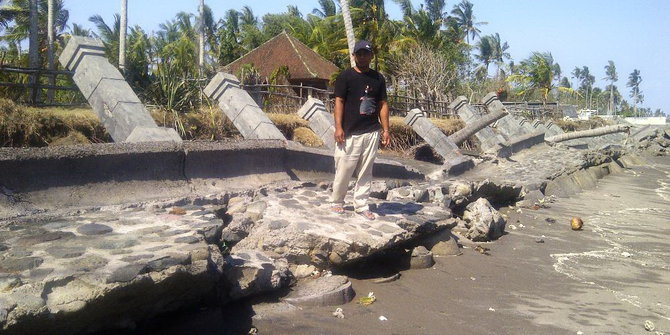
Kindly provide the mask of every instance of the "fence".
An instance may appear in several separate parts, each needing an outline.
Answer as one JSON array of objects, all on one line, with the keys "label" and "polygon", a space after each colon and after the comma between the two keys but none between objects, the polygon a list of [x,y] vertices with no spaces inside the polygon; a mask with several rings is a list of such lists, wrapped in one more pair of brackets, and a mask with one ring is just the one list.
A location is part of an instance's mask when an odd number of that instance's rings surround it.
[{"label": "fence", "polygon": [[[266,112],[283,113],[292,113],[298,110],[307,100],[310,96],[323,101],[328,111],[332,112],[334,108],[334,95],[332,91],[305,86],[295,85],[254,84],[252,85],[242,85],[242,88],[246,90],[252,97]],[[447,117],[454,117],[454,112],[448,108],[449,103],[442,101],[435,101],[396,94],[389,94],[388,98],[391,115],[404,116],[410,109],[419,108],[430,116],[442,118]]]},{"label": "fence", "polygon": [[[0,66],[0,91],[2,95],[15,101],[35,106],[69,106],[86,104],[86,101],[72,81],[73,72],[61,70],[53,70],[4,66]],[[57,92],[67,92],[66,97],[57,100],[65,101],[69,100],[69,102],[56,103],[55,99]],[[68,86],[56,85],[57,82],[66,84]]]}]

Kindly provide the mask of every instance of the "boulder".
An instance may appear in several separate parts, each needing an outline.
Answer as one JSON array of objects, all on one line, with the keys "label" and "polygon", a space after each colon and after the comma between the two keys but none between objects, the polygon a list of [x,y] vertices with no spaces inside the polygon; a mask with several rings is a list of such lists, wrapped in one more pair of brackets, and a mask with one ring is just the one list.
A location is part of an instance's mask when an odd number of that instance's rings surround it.
[{"label": "boulder", "polygon": [[342,305],[351,301],[355,295],[351,283],[346,276],[329,276],[313,279],[308,279],[304,282],[298,284],[288,296],[283,300],[289,303],[302,306],[327,306]]},{"label": "boulder", "polygon": [[435,263],[433,258],[433,254],[423,246],[416,246],[412,251],[410,261],[410,269],[423,269],[432,267]]},{"label": "boulder", "polygon": [[290,280],[288,266],[288,262],[284,259],[273,260],[261,252],[254,250],[237,250],[236,252],[227,256],[226,260],[226,264],[223,270],[225,276],[231,287],[228,294],[230,299],[235,300],[246,297],[257,295],[261,293],[272,291],[287,286]]},{"label": "boulder", "polygon": [[254,225],[254,222],[250,216],[246,214],[235,214],[232,220],[221,232],[221,242],[223,242],[228,246],[233,246],[249,235],[250,232]]},{"label": "boulder", "polygon": [[463,219],[468,223],[468,232],[466,233],[466,237],[471,240],[477,242],[494,240],[500,237],[504,234],[505,226],[505,221],[498,211],[492,207],[488,200],[481,198],[476,201],[467,205],[466,210],[463,215]]}]

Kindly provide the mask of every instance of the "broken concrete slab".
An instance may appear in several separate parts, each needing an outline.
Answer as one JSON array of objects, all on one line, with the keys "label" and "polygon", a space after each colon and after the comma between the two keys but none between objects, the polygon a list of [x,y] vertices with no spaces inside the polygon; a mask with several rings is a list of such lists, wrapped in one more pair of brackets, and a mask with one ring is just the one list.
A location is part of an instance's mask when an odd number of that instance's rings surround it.
[{"label": "broken concrete slab", "polygon": [[311,264],[321,268],[348,263],[379,251],[391,248],[420,235],[444,228],[447,219],[451,217],[451,211],[437,204],[430,203],[420,204],[411,202],[375,201],[371,204],[371,210],[379,216],[375,221],[369,221],[349,210],[344,214],[333,213],[330,209],[329,193],[316,187],[306,187],[302,189],[295,189],[291,195],[279,193],[269,195],[263,199],[268,205],[261,222],[257,223],[249,234],[232,249],[234,253],[238,248],[262,250],[277,257],[286,258],[290,263]]},{"label": "broken concrete slab", "polygon": [[354,298],[355,294],[351,283],[346,276],[337,276],[331,276],[321,277],[314,279],[307,279],[295,288],[283,301],[300,306],[334,306],[346,304]]}]

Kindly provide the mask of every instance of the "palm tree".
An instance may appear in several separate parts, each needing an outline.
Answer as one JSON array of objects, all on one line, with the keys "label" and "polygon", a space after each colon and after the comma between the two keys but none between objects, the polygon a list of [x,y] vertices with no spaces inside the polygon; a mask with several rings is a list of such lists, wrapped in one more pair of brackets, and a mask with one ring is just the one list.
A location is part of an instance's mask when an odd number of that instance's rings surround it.
[{"label": "palm tree", "polygon": [[608,115],[611,115],[616,109],[614,103],[614,82],[618,81],[618,76],[614,62],[610,59],[605,67],[606,75],[605,79],[610,81],[610,90],[608,110]]},{"label": "palm tree", "polygon": [[495,53],[491,36],[482,36],[476,46],[479,54],[475,55],[476,59],[483,63],[483,73],[486,74],[482,77],[487,77],[489,65],[495,57]]},{"label": "palm tree", "polygon": [[123,74],[125,73],[126,63],[126,45],[127,23],[127,0],[121,0],[121,8],[120,25],[119,48],[119,68]]},{"label": "palm tree", "polygon": [[445,10],[446,4],[445,0],[425,0],[426,10],[433,21],[442,23],[446,13]]},{"label": "palm tree", "polygon": [[90,30],[88,29],[82,28],[84,27],[76,23],[73,23],[72,28],[70,32],[70,35],[76,36],[91,37],[93,36]]},{"label": "palm tree", "polygon": [[[40,63],[39,55],[38,24],[39,15],[38,10],[38,0],[29,0],[30,11],[29,15],[30,19],[29,32],[29,67],[34,68],[38,68]],[[36,77],[32,79],[36,81]]]},{"label": "palm tree", "polygon": [[200,0],[199,9],[198,32],[199,49],[198,50],[198,65],[201,71],[204,65],[205,38],[204,34],[204,15],[205,9],[204,0]]},{"label": "palm tree", "polygon": [[316,15],[321,18],[324,18],[336,15],[336,6],[334,1],[332,0],[320,0],[318,1],[320,9],[315,8],[312,12],[315,16]]},{"label": "palm tree", "polygon": [[118,56],[120,55],[119,48],[120,50],[120,17],[118,14],[114,14],[114,23],[111,27],[105,23],[104,19],[99,15],[97,14],[90,17],[89,21],[93,23],[96,27],[98,32],[93,35],[101,39],[105,47],[105,52],[108,59],[112,64],[119,64]]},{"label": "palm tree", "polygon": [[497,74],[500,79],[504,74],[503,69],[504,61],[511,58],[509,52],[507,52],[509,46],[507,42],[502,42],[501,44],[501,39],[499,33],[496,33],[490,37],[490,41],[493,51],[493,61],[495,62],[498,69],[498,74]]},{"label": "palm tree", "polygon": [[628,82],[627,87],[631,88],[630,97],[633,98],[634,106],[634,115],[637,115],[637,104],[643,102],[643,97],[641,94],[640,85],[642,81],[642,77],[640,76],[640,72],[637,68],[631,73],[630,73]]},{"label": "palm tree", "polygon": [[340,4],[344,22],[349,52],[349,56],[351,65],[351,67],[355,67],[355,61],[353,57],[353,52],[355,41],[353,26],[351,19],[351,15],[349,5],[349,0],[340,0]]},{"label": "palm tree", "polygon": [[[507,80],[516,83],[519,89],[519,94],[525,96],[530,93],[539,92],[542,96],[543,102],[546,103],[550,92],[555,88],[553,83],[555,78],[554,69],[555,71],[555,65],[552,54],[548,52],[541,53],[539,52],[534,52],[529,58],[522,61],[518,69],[519,73],[510,75]],[[570,88],[558,87],[558,91],[570,91]]]},{"label": "palm tree", "polygon": [[454,6],[454,8],[451,12],[452,15],[455,15],[458,25],[461,29],[468,44],[470,43],[470,36],[474,40],[475,37],[479,35],[480,29],[476,27],[483,25],[488,23],[486,22],[476,22],[475,23],[476,19],[473,13],[473,4],[467,0],[462,0],[458,5]]}]

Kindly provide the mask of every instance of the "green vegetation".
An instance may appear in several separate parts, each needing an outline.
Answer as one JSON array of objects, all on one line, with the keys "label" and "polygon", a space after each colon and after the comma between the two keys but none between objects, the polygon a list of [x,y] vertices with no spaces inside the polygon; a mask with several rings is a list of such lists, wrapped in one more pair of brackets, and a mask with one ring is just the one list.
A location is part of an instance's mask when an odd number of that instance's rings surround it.
[{"label": "green vegetation", "polygon": [[[605,65],[607,88],[594,87],[595,77],[587,66],[577,67],[566,77],[550,52],[533,52],[526,58],[516,62],[510,57],[508,44],[500,33],[480,36],[480,28],[487,23],[476,18],[476,6],[468,0],[462,0],[448,8],[445,0],[425,0],[416,8],[410,0],[392,0],[402,8],[403,17],[397,20],[391,19],[386,11],[387,0],[350,0],[350,10],[356,39],[369,39],[377,50],[373,65],[386,76],[394,93],[427,99],[449,101],[461,94],[476,102],[488,92],[496,91],[501,100],[557,102],[624,115],[662,115],[663,111],[639,107],[645,101],[641,88],[642,77],[638,69],[629,75],[627,85],[630,89],[629,102],[616,86],[618,77],[614,60]],[[236,132],[220,128],[228,123],[211,110],[211,102],[201,94],[202,87],[218,68],[238,58],[284,30],[342,69],[350,65],[343,17],[336,0],[317,0],[311,13],[301,13],[296,6],[288,6],[285,12],[256,16],[249,6],[216,14],[206,5],[203,15],[181,12],[164,22],[155,33],[148,34],[141,26],[129,27],[127,36],[125,77],[142,101],[159,107],[153,112],[160,124],[174,127],[185,139],[219,139],[231,136]],[[28,0],[8,0],[0,10],[0,65],[29,67],[29,52],[47,51],[47,0],[38,0],[36,38],[38,49],[22,50],[30,36],[30,9]],[[55,16],[55,55],[61,52],[71,35],[92,36],[102,39],[110,63],[117,65],[120,33],[120,16],[115,14],[113,22],[105,22],[99,14],[88,18],[96,27],[90,31],[69,20],[67,7],[76,5],[66,0],[54,0]],[[53,138],[66,136],[73,127],[64,126],[57,130],[36,132],[44,135],[24,138],[5,124],[3,130],[20,137],[3,137],[3,145],[45,145],[51,143]],[[14,87],[0,87],[0,97],[16,101],[26,100],[25,89]],[[60,103],[85,102],[81,94],[75,91],[58,91],[53,99]],[[0,82],[29,83],[29,75],[0,71]],[[203,67],[198,66],[198,43],[199,27],[203,27],[205,42],[205,63]],[[271,82],[279,83],[292,76],[285,67],[276,69]],[[106,140],[101,132],[76,129],[92,141]],[[41,68],[47,68],[47,52],[40,52],[38,59]],[[254,76],[253,67],[248,65],[240,78],[245,80]],[[59,75],[55,84],[61,86],[72,86],[71,82]],[[53,117],[53,112],[43,112],[41,118]],[[573,88],[570,79],[579,83]],[[10,116],[2,115],[7,123]]]}]

